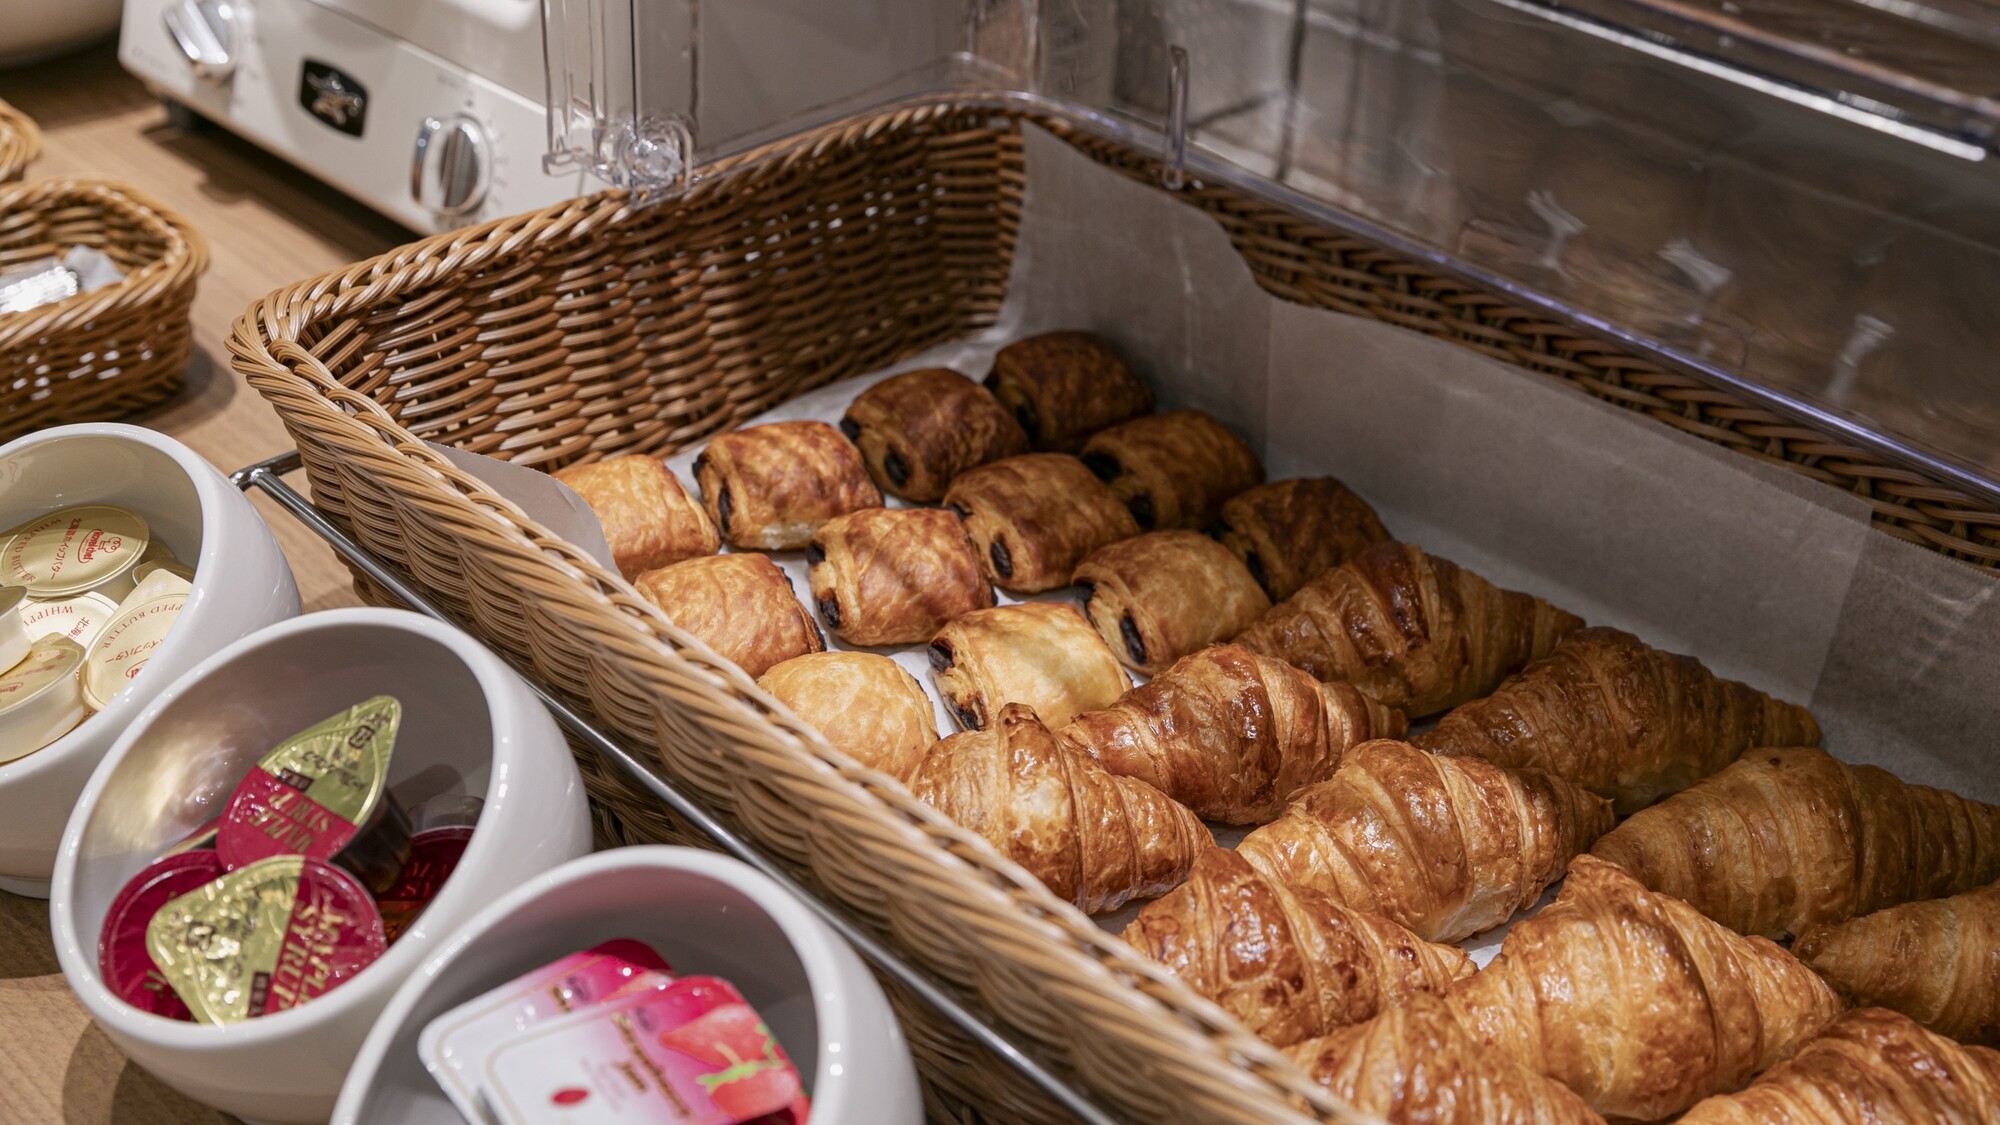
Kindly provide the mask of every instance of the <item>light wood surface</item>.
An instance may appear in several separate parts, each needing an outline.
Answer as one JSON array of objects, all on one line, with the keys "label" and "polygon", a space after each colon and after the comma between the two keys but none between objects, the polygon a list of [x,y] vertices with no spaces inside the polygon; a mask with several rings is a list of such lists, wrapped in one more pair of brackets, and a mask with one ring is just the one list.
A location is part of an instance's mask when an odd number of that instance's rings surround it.
[{"label": "light wood surface", "polygon": [[[413,238],[412,233],[219,128],[186,133],[169,125],[162,106],[120,68],[107,45],[0,75],[0,96],[36,119],[46,136],[46,151],[27,176],[97,176],[132,183],[192,221],[209,240],[213,260],[193,308],[196,348],[185,392],[166,406],[134,421],[173,434],[226,472],[291,448],[283,428],[263,400],[230,370],[224,343],[231,323],[253,300],[280,286],[368,257]],[[46,904],[0,893],[0,1124],[59,1122],[69,1125],[210,1122],[229,1120],[188,1101],[128,1062],[91,1022],[64,982],[50,944]],[[259,496],[257,501],[291,560],[308,611],[355,603],[346,572],[310,533]]]}]

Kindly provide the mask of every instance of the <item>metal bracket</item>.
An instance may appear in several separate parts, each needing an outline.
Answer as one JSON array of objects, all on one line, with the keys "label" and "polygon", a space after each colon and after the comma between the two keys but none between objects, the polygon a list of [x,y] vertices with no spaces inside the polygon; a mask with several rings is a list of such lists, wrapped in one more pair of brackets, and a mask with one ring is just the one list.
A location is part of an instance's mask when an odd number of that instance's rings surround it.
[{"label": "metal bracket", "polygon": [[[522,676],[560,724],[607,762],[633,780],[716,843],[720,850],[760,871],[801,901],[884,975],[897,982],[1081,1120],[1093,1125],[1116,1125],[1117,1120],[1011,1040],[838,911],[817,898],[756,847],[727,827],[710,809],[685,794],[530,675]],[[234,471],[229,479],[240,491],[261,490],[356,568],[413,609],[457,628],[457,624],[418,590],[327,519],[310,501],[281,478],[303,465],[298,452],[291,451]]]},{"label": "metal bracket", "polygon": [[1162,160],[1161,184],[1165,189],[1177,191],[1184,187],[1187,152],[1190,61],[1189,52],[1183,46],[1173,45],[1169,49],[1170,61],[1168,96],[1168,116]]}]

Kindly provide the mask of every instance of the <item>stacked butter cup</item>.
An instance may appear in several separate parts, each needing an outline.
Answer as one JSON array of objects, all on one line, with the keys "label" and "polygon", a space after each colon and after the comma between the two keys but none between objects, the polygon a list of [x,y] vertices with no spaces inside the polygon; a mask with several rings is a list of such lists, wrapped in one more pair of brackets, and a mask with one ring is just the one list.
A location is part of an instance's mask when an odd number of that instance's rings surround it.
[{"label": "stacked butter cup", "polygon": [[[51,903],[52,928],[65,977],[117,1047],[170,1085],[223,1111],[267,1122],[323,1121],[365,1033],[395,988],[476,910],[536,874],[590,849],[588,806],[576,767],[553,720],[517,675],[465,634],[413,613],[338,609],[281,623],[225,648],[166,688],[119,740],[88,784],[64,835]],[[455,836],[456,862],[426,865],[419,844],[439,832]],[[286,950],[250,948],[274,933],[299,937],[312,956],[293,961]],[[243,958],[224,956],[208,934],[240,935]],[[476,827],[449,813],[477,807]]]},{"label": "stacked butter cup", "polygon": [[298,591],[277,543],[248,500],[194,451],[166,436],[133,425],[91,424],[52,428],[0,447],[0,545],[0,725],[0,890],[46,897],[63,826],[90,774],[126,726],[162,688],[213,652],[254,630],[299,613]]},{"label": "stacked butter cup", "polygon": [[56,741],[95,712],[103,710],[136,680],[185,607],[195,573],[164,542],[153,540],[144,517],[109,504],[63,508],[0,533],[0,681],[0,763],[20,759]]}]

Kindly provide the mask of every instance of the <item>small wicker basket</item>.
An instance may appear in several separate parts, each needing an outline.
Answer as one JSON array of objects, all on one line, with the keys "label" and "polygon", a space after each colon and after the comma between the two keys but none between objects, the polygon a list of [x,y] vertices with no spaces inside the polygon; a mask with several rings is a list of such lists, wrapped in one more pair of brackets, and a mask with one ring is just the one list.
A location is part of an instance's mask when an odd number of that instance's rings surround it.
[{"label": "small wicker basket", "polygon": [[19,180],[27,167],[41,152],[41,134],[32,120],[4,100],[0,100],[0,185]]},{"label": "small wicker basket", "polygon": [[76,179],[52,179],[0,188],[0,272],[83,245],[105,253],[126,275],[116,283],[45,306],[0,315],[0,441],[56,424],[113,419],[158,403],[177,392],[193,348],[189,314],[197,277],[208,263],[206,245],[193,227],[133,189],[110,183]]},{"label": "small wicker basket", "polygon": [[[275,407],[298,445],[320,510],[462,622],[635,746],[654,747],[664,770],[814,887],[1116,1109],[1136,1120],[1258,1122],[1343,1119],[1343,1111],[1288,1061],[889,778],[860,768],[785,714],[740,671],[676,628],[628,585],[422,444],[423,438],[547,468],[619,453],[668,454],[805,391],[992,324],[1003,299],[1021,213],[1024,168],[1017,116],[947,103],[860,117],[715,168],[682,199],[635,211],[615,192],[434,238],[268,295],[239,319],[229,342],[236,366]],[[1988,566],[2000,559],[2000,515],[1962,496],[1408,260],[1215,184],[1191,184],[1179,196],[1221,222],[1265,288],[1288,300],[1398,324],[1555,376],[1677,428],[1869,496],[1882,529]],[[940,1119],[1065,1121],[1052,1100],[892,987]],[[581,760],[602,833],[619,842],[694,842],[650,795],[586,753]],[[1083,151],[1148,183],[1160,174],[1151,158],[1099,139],[1067,134]],[[364,598],[386,596],[357,575]]]}]

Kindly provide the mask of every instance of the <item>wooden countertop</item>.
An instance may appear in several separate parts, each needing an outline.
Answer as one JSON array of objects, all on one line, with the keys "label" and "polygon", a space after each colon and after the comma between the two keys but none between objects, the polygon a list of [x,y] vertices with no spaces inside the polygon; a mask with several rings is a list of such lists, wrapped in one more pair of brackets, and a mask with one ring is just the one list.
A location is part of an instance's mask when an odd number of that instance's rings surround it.
[{"label": "wooden countertop", "polygon": [[[164,108],[119,66],[110,45],[0,74],[0,97],[34,118],[45,133],[45,150],[26,177],[91,176],[130,182],[190,220],[208,238],[213,262],[201,280],[193,312],[196,349],[185,390],[172,402],[134,421],[177,436],[225,472],[292,448],[281,424],[261,398],[230,369],[224,343],[232,321],[256,298],[287,283],[323,273],[414,239],[412,233],[247,143],[213,127],[189,134],[167,124]],[[185,1099],[127,1061],[90,1021],[66,985],[51,947],[46,904],[0,892],[0,1124],[61,1122],[71,1125],[201,1122],[230,1120]],[[302,527],[260,497],[256,498],[289,557],[309,611],[356,603],[345,569]]]}]

